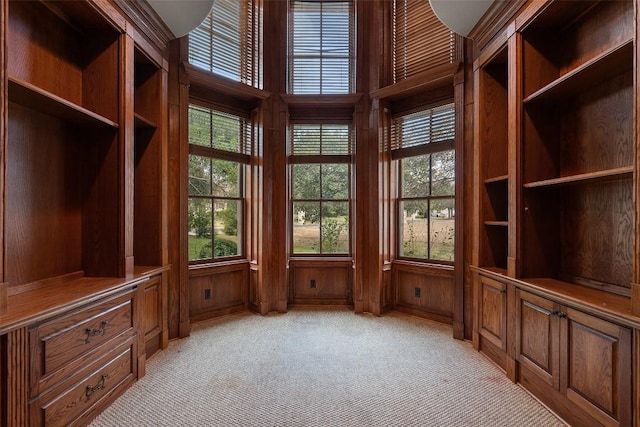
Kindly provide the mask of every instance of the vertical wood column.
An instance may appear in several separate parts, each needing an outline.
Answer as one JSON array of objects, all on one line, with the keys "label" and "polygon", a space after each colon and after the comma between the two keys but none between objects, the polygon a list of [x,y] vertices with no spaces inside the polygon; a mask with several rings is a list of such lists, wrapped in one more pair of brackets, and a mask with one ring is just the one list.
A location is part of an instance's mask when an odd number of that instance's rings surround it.
[{"label": "vertical wood column", "polygon": [[168,251],[169,262],[174,267],[170,270],[169,277],[168,301],[169,313],[168,319],[169,327],[169,338],[184,337],[190,335],[188,272],[188,252],[187,231],[188,167],[188,127],[188,109],[180,107],[188,105],[189,97],[188,80],[181,65],[181,61],[188,51],[187,37],[172,41],[169,46],[168,117],[169,131],[168,152],[169,174],[168,197],[168,241],[172,242]]},{"label": "vertical wood column", "polygon": [[263,104],[264,131],[263,136],[263,164],[262,225],[262,261],[258,260],[257,289],[258,310],[262,314],[272,311],[286,312],[287,308],[288,292],[287,263],[287,182],[286,134],[287,124],[287,105],[278,94],[286,93],[287,48],[287,28],[288,2],[276,1],[265,1],[264,6],[264,89],[272,94]]},{"label": "vertical wood column", "polygon": [[355,217],[354,254],[355,262],[353,300],[355,313],[368,312],[378,316],[382,313],[383,290],[383,255],[380,249],[380,240],[379,225],[380,221],[379,202],[383,195],[379,187],[378,167],[379,155],[378,126],[379,117],[378,102],[373,103],[368,93],[379,88],[380,64],[382,40],[367,35],[380,34],[376,29],[382,28],[383,18],[383,4],[379,1],[356,1],[357,54],[356,63],[356,91],[362,95],[355,108],[354,123],[356,130],[355,187],[354,205]]},{"label": "vertical wood column", "polygon": [[[465,69],[461,68],[454,77],[454,101],[456,114],[455,135],[455,170],[459,173],[455,173],[455,213],[465,212],[464,195],[465,181],[464,166],[466,158],[465,154],[466,138],[465,129],[474,129],[467,122],[467,113],[465,85]],[[455,214],[455,248],[454,257],[456,265],[454,270],[453,293],[453,334],[455,339],[464,339],[465,335],[464,324],[464,267],[469,264],[465,258],[463,236],[464,238],[463,227],[470,222],[465,221],[465,214]],[[464,41],[462,37],[456,36],[456,52],[464,62]]]},{"label": "vertical wood column", "polygon": [[123,205],[120,211],[121,218],[120,223],[121,242],[120,247],[121,254],[120,259],[120,272],[125,276],[133,275],[134,261],[134,186],[135,181],[134,170],[135,163],[134,142],[134,42],[128,34],[121,34],[120,39],[119,79],[120,83],[120,131],[119,135],[120,141],[120,186],[122,193]]},{"label": "vertical wood column", "polygon": [[479,91],[479,86],[477,75],[474,71],[473,56],[473,44],[471,40],[465,39],[464,45],[464,56],[465,60],[463,64],[465,73],[464,90],[464,106],[463,143],[466,148],[462,166],[464,173],[463,178],[462,197],[467,202],[460,212],[464,219],[462,241],[456,244],[463,246],[461,267],[463,276],[463,304],[464,338],[472,340],[476,349],[478,344],[477,323],[474,318],[475,310],[473,306],[476,300],[474,283],[477,278],[477,274],[471,272],[470,264],[478,265],[479,259],[478,245],[473,242],[479,242],[479,214],[478,210],[479,191],[478,187],[473,181],[478,180],[479,172],[475,167],[479,153],[478,140],[475,135],[479,134],[475,118],[479,113],[477,99]]},{"label": "vertical wood column", "polygon": [[[0,235],[4,236],[4,213],[5,209],[4,190],[5,185],[4,180],[6,167],[5,166],[5,150],[7,137],[8,104],[7,89],[7,46],[8,4],[7,0],[0,3],[0,170],[3,171],[0,175],[0,191],[2,195],[0,198]],[[5,313],[7,309],[8,286],[5,280],[4,268],[5,260],[5,244],[4,237],[0,244],[0,314]]]},{"label": "vertical wood column", "polygon": [[[634,133],[633,137],[634,145],[634,171],[633,194],[637,195],[640,188],[640,178],[639,174],[640,162],[640,147],[638,141],[640,134],[640,104],[639,100],[640,92],[639,88],[640,80],[640,46],[638,42],[640,39],[640,5],[636,0],[634,9],[635,39],[634,45],[635,49],[633,61],[633,85],[635,93],[634,114],[633,113],[634,125]],[[637,316],[640,316],[640,204],[638,196],[634,197],[634,246],[633,250],[631,294],[632,313]],[[640,426],[640,421],[635,424]]]},{"label": "vertical wood column", "polygon": [[28,332],[26,328],[22,328],[11,332],[7,335],[7,386],[6,390],[7,418],[7,426],[29,426],[29,406],[28,402],[29,380],[29,351]]}]

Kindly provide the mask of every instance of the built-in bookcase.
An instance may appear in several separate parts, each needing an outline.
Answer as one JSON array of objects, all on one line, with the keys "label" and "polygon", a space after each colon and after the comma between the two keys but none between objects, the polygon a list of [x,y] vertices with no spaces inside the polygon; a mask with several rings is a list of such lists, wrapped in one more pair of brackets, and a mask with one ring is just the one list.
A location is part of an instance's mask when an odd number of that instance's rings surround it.
[{"label": "built-in bookcase", "polygon": [[613,2],[555,2],[522,30],[523,89],[521,245],[522,251],[522,277],[527,278],[550,278],[601,289],[629,296],[633,269],[634,213],[633,190],[634,152],[634,102],[633,63],[634,15],[632,2],[617,1]]},{"label": "built-in bookcase", "polygon": [[112,28],[85,2],[17,2],[10,2],[7,33],[8,58],[7,63],[8,87],[8,126],[5,197],[5,280],[10,286],[70,275],[117,277],[124,273],[121,258],[120,208],[122,204],[119,159],[119,53],[119,33]]},{"label": "built-in bookcase", "polygon": [[509,143],[508,126],[509,116],[508,93],[508,49],[506,45],[501,47],[485,62],[477,66],[475,72],[475,87],[476,97],[479,101],[476,105],[476,134],[478,145],[476,156],[478,225],[479,242],[478,265],[506,274],[509,242],[509,172],[508,152]]},{"label": "built-in bookcase", "polygon": [[166,87],[166,72],[157,64],[136,47],[135,52],[134,82],[135,92],[134,99],[135,151],[134,238],[134,259],[137,266],[156,266],[165,265],[167,261],[166,246],[166,225],[162,222],[166,216],[166,196],[163,200],[166,189],[167,176],[166,169],[166,141],[162,127],[162,117],[166,115],[166,107],[158,101]]}]

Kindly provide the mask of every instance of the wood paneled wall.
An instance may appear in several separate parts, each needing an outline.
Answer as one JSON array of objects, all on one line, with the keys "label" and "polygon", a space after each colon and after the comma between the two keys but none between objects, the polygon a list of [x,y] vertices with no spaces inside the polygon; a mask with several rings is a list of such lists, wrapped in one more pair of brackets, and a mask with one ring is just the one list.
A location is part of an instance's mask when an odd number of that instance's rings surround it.
[{"label": "wood paneled wall", "polygon": [[[172,181],[170,187],[171,232],[169,241],[181,243],[171,253],[171,262],[177,266],[172,273],[172,279],[187,286],[173,284],[170,296],[172,336],[183,336],[189,325],[184,309],[187,305],[192,319],[241,307],[238,290],[231,290],[232,286],[242,287],[244,302],[251,309],[264,315],[272,311],[285,312],[290,304],[327,303],[352,304],[356,313],[368,312],[378,316],[397,305],[411,308],[415,314],[440,318],[455,325],[457,338],[464,336],[464,309],[463,270],[444,267],[446,280],[431,267],[414,265],[412,275],[394,273],[394,244],[395,232],[393,198],[396,184],[390,156],[381,147],[380,138],[384,129],[385,109],[390,103],[403,111],[455,98],[460,120],[457,131],[465,133],[472,114],[465,114],[468,96],[464,69],[456,78],[456,87],[452,87],[453,77],[449,76],[445,87],[416,82],[422,89],[412,89],[409,96],[396,95],[391,102],[378,98],[376,91],[391,84],[391,0],[359,0],[355,2],[358,33],[356,51],[356,94],[337,101],[316,97],[319,103],[334,102],[335,111],[347,111],[346,119],[352,114],[356,137],[354,162],[352,219],[352,257],[338,260],[319,257],[302,261],[289,258],[287,130],[290,116],[306,111],[314,113],[312,96],[302,101],[287,93],[287,32],[288,2],[265,1],[263,5],[264,69],[264,92],[269,95],[258,102],[253,114],[262,127],[262,143],[254,148],[248,170],[247,215],[247,269],[243,284],[238,282],[239,276],[228,281],[217,303],[203,301],[203,292],[217,274],[230,274],[214,266],[197,271],[192,265],[190,273],[185,255],[186,243],[184,236],[178,236],[178,226],[185,230],[186,204],[186,162],[189,155],[181,148],[171,144]],[[172,61],[186,61],[187,44],[172,44],[169,96],[170,142],[179,141],[181,146],[187,145],[185,108],[188,103],[188,80],[181,81],[182,69]],[[413,304],[396,286],[405,279],[412,284],[416,279],[426,288],[423,303]],[[463,221],[468,218],[463,213],[456,222],[458,248],[456,253],[457,265],[462,266],[468,254],[463,251]],[[461,151],[457,167],[461,169],[466,166],[462,151],[467,140],[459,137],[457,148]],[[308,282],[317,276],[328,279],[331,284],[323,286],[321,278],[313,291]],[[464,180],[461,176],[457,187],[462,201]],[[465,208],[461,203],[455,208],[459,213]],[[426,295],[433,289],[434,296]]]},{"label": "wood paneled wall", "polygon": [[454,320],[455,278],[455,272],[453,267],[427,267],[415,263],[403,262],[393,262],[393,284],[395,291],[395,308],[399,311],[406,312],[439,321],[452,324]]},{"label": "wood paneled wall", "polygon": [[236,311],[245,310],[248,306],[248,283],[249,267],[247,261],[238,263],[231,263],[220,266],[208,267],[193,269],[190,272],[189,284],[190,318],[194,321],[222,314],[226,314]]}]

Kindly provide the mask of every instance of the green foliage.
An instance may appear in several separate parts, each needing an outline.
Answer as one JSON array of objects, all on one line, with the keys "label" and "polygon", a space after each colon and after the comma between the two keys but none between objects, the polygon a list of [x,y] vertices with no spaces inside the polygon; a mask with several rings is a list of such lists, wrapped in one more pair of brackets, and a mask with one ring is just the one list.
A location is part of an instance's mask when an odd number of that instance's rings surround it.
[{"label": "green foliage", "polygon": [[223,233],[229,236],[237,236],[238,232],[238,203],[234,202],[229,202],[227,205],[227,209],[216,212],[217,219],[221,221],[223,225]]},{"label": "green foliage", "polygon": [[238,255],[238,251],[237,244],[232,241],[224,239],[215,239],[213,245],[214,249],[213,258],[212,255],[212,245],[211,241],[204,245],[200,251],[198,259],[208,259],[222,257],[226,257],[231,256]]},{"label": "green foliage", "polygon": [[211,206],[208,201],[199,199],[189,199],[188,220],[188,225],[190,230],[199,238],[207,237],[210,238],[212,234],[212,227]]},{"label": "green foliage", "polygon": [[348,225],[345,223],[332,218],[324,220],[321,225],[321,229],[322,253],[335,253],[344,252],[339,246],[341,233],[347,229]]}]

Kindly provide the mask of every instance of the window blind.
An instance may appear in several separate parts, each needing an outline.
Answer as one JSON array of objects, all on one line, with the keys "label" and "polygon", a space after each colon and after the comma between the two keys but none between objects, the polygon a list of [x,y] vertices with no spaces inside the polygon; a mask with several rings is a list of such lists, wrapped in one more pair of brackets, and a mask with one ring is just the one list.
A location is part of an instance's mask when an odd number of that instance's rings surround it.
[{"label": "window blind", "polygon": [[294,156],[335,155],[348,155],[352,154],[353,148],[353,139],[351,126],[344,124],[293,124],[290,129],[290,153]]},{"label": "window blind", "polygon": [[396,150],[410,148],[428,144],[451,141],[455,138],[455,113],[454,104],[452,103],[396,118],[392,120],[391,145],[391,150]]},{"label": "window blind", "polygon": [[354,20],[353,5],[351,1],[329,1],[291,0],[290,5],[289,48],[289,92],[295,94],[345,94],[353,92],[354,44]]},{"label": "window blind", "polygon": [[436,16],[427,0],[395,0],[393,4],[393,53],[394,83],[412,76],[436,66],[452,63],[456,57],[455,46],[455,34],[444,25]]},{"label": "window blind", "polygon": [[262,47],[261,43],[262,23],[262,15],[261,0],[216,0],[210,12],[201,24],[189,34],[189,62],[193,65],[228,78],[256,87],[262,87]]},{"label": "window blind", "polygon": [[228,152],[249,155],[251,150],[249,146],[251,127],[248,121],[240,117],[192,104],[189,107],[189,143],[195,145],[206,147]]}]

